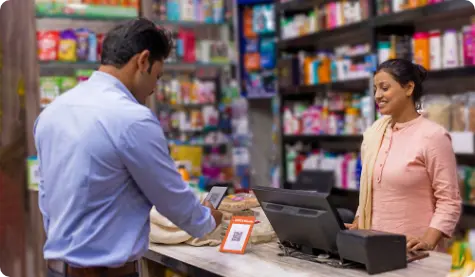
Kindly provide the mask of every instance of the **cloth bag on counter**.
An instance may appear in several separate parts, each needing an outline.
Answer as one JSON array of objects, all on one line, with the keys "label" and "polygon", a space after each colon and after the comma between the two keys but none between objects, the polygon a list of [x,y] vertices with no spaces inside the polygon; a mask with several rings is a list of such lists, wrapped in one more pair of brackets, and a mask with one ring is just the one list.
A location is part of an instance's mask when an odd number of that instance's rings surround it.
[{"label": "cloth bag on counter", "polygon": [[185,243],[194,246],[218,246],[221,242],[221,235],[222,225],[220,225],[211,233],[202,238],[194,238],[190,235],[172,223],[172,222],[162,215],[153,207],[150,213],[151,228],[149,238],[150,238],[150,242],[160,244],[167,244],[169,245]]}]

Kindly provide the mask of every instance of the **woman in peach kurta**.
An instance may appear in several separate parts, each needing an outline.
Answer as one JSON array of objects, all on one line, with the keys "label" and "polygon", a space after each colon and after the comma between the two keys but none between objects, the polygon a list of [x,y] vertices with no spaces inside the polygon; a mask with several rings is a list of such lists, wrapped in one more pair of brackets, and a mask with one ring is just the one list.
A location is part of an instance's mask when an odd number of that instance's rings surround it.
[{"label": "woman in peach kurta", "polygon": [[[362,189],[369,193],[361,198],[356,220],[348,228],[370,228],[375,230],[402,234],[406,235],[408,251],[421,250],[432,250],[439,245],[443,237],[450,237],[459,219],[461,210],[461,202],[458,184],[456,162],[449,135],[443,127],[417,114],[416,104],[421,98],[423,81],[426,75],[425,69],[406,60],[396,59],[382,63],[374,76],[375,101],[384,117],[374,124],[381,128],[371,130],[373,136],[379,133],[382,137],[375,143],[368,145],[369,138],[363,142],[362,151],[368,147],[379,147],[370,163],[368,155],[362,155],[363,167],[367,166],[368,179],[362,178]],[[386,126],[380,122],[387,122]]]}]

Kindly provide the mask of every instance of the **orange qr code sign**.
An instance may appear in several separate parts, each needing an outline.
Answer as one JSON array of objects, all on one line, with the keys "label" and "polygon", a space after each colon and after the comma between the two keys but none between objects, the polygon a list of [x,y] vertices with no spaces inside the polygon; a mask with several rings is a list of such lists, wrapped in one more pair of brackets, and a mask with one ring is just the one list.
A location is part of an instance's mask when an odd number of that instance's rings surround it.
[{"label": "orange qr code sign", "polygon": [[232,218],[223,241],[220,247],[220,251],[223,252],[238,254],[244,254],[250,237],[252,232],[253,227],[255,223],[255,217],[248,217],[236,216]]}]

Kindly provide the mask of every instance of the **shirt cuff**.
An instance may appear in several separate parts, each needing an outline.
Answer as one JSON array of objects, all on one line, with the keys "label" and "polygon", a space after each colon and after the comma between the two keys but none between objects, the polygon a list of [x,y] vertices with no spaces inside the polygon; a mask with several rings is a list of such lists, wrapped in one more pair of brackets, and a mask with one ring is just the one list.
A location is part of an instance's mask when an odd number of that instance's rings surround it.
[{"label": "shirt cuff", "polygon": [[204,215],[203,215],[205,219],[202,223],[192,227],[193,231],[193,234],[189,234],[193,237],[196,238],[202,238],[204,237],[215,230],[217,226],[213,216],[212,217],[211,210],[208,208],[200,205],[200,209],[204,209]]},{"label": "shirt cuff", "polygon": [[[433,228],[443,233],[448,238],[452,237],[456,225],[458,220],[457,221],[452,219],[452,216],[450,219],[436,215],[432,218],[430,225],[430,228]],[[458,219],[459,218],[454,215],[453,219],[457,218]]]}]

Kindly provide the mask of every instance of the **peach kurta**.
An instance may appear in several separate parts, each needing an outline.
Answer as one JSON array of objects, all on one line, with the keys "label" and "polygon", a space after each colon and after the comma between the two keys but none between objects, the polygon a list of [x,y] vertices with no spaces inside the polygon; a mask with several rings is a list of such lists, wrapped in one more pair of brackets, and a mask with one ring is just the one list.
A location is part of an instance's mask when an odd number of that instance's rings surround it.
[{"label": "peach kurta", "polygon": [[461,211],[461,199],[458,185],[456,161],[449,134],[443,127],[421,116],[411,121],[401,124],[396,124],[386,130],[373,171],[372,210],[372,229],[382,231],[403,234],[407,236],[422,237],[429,227],[435,228],[447,236],[451,236],[459,219]]}]

